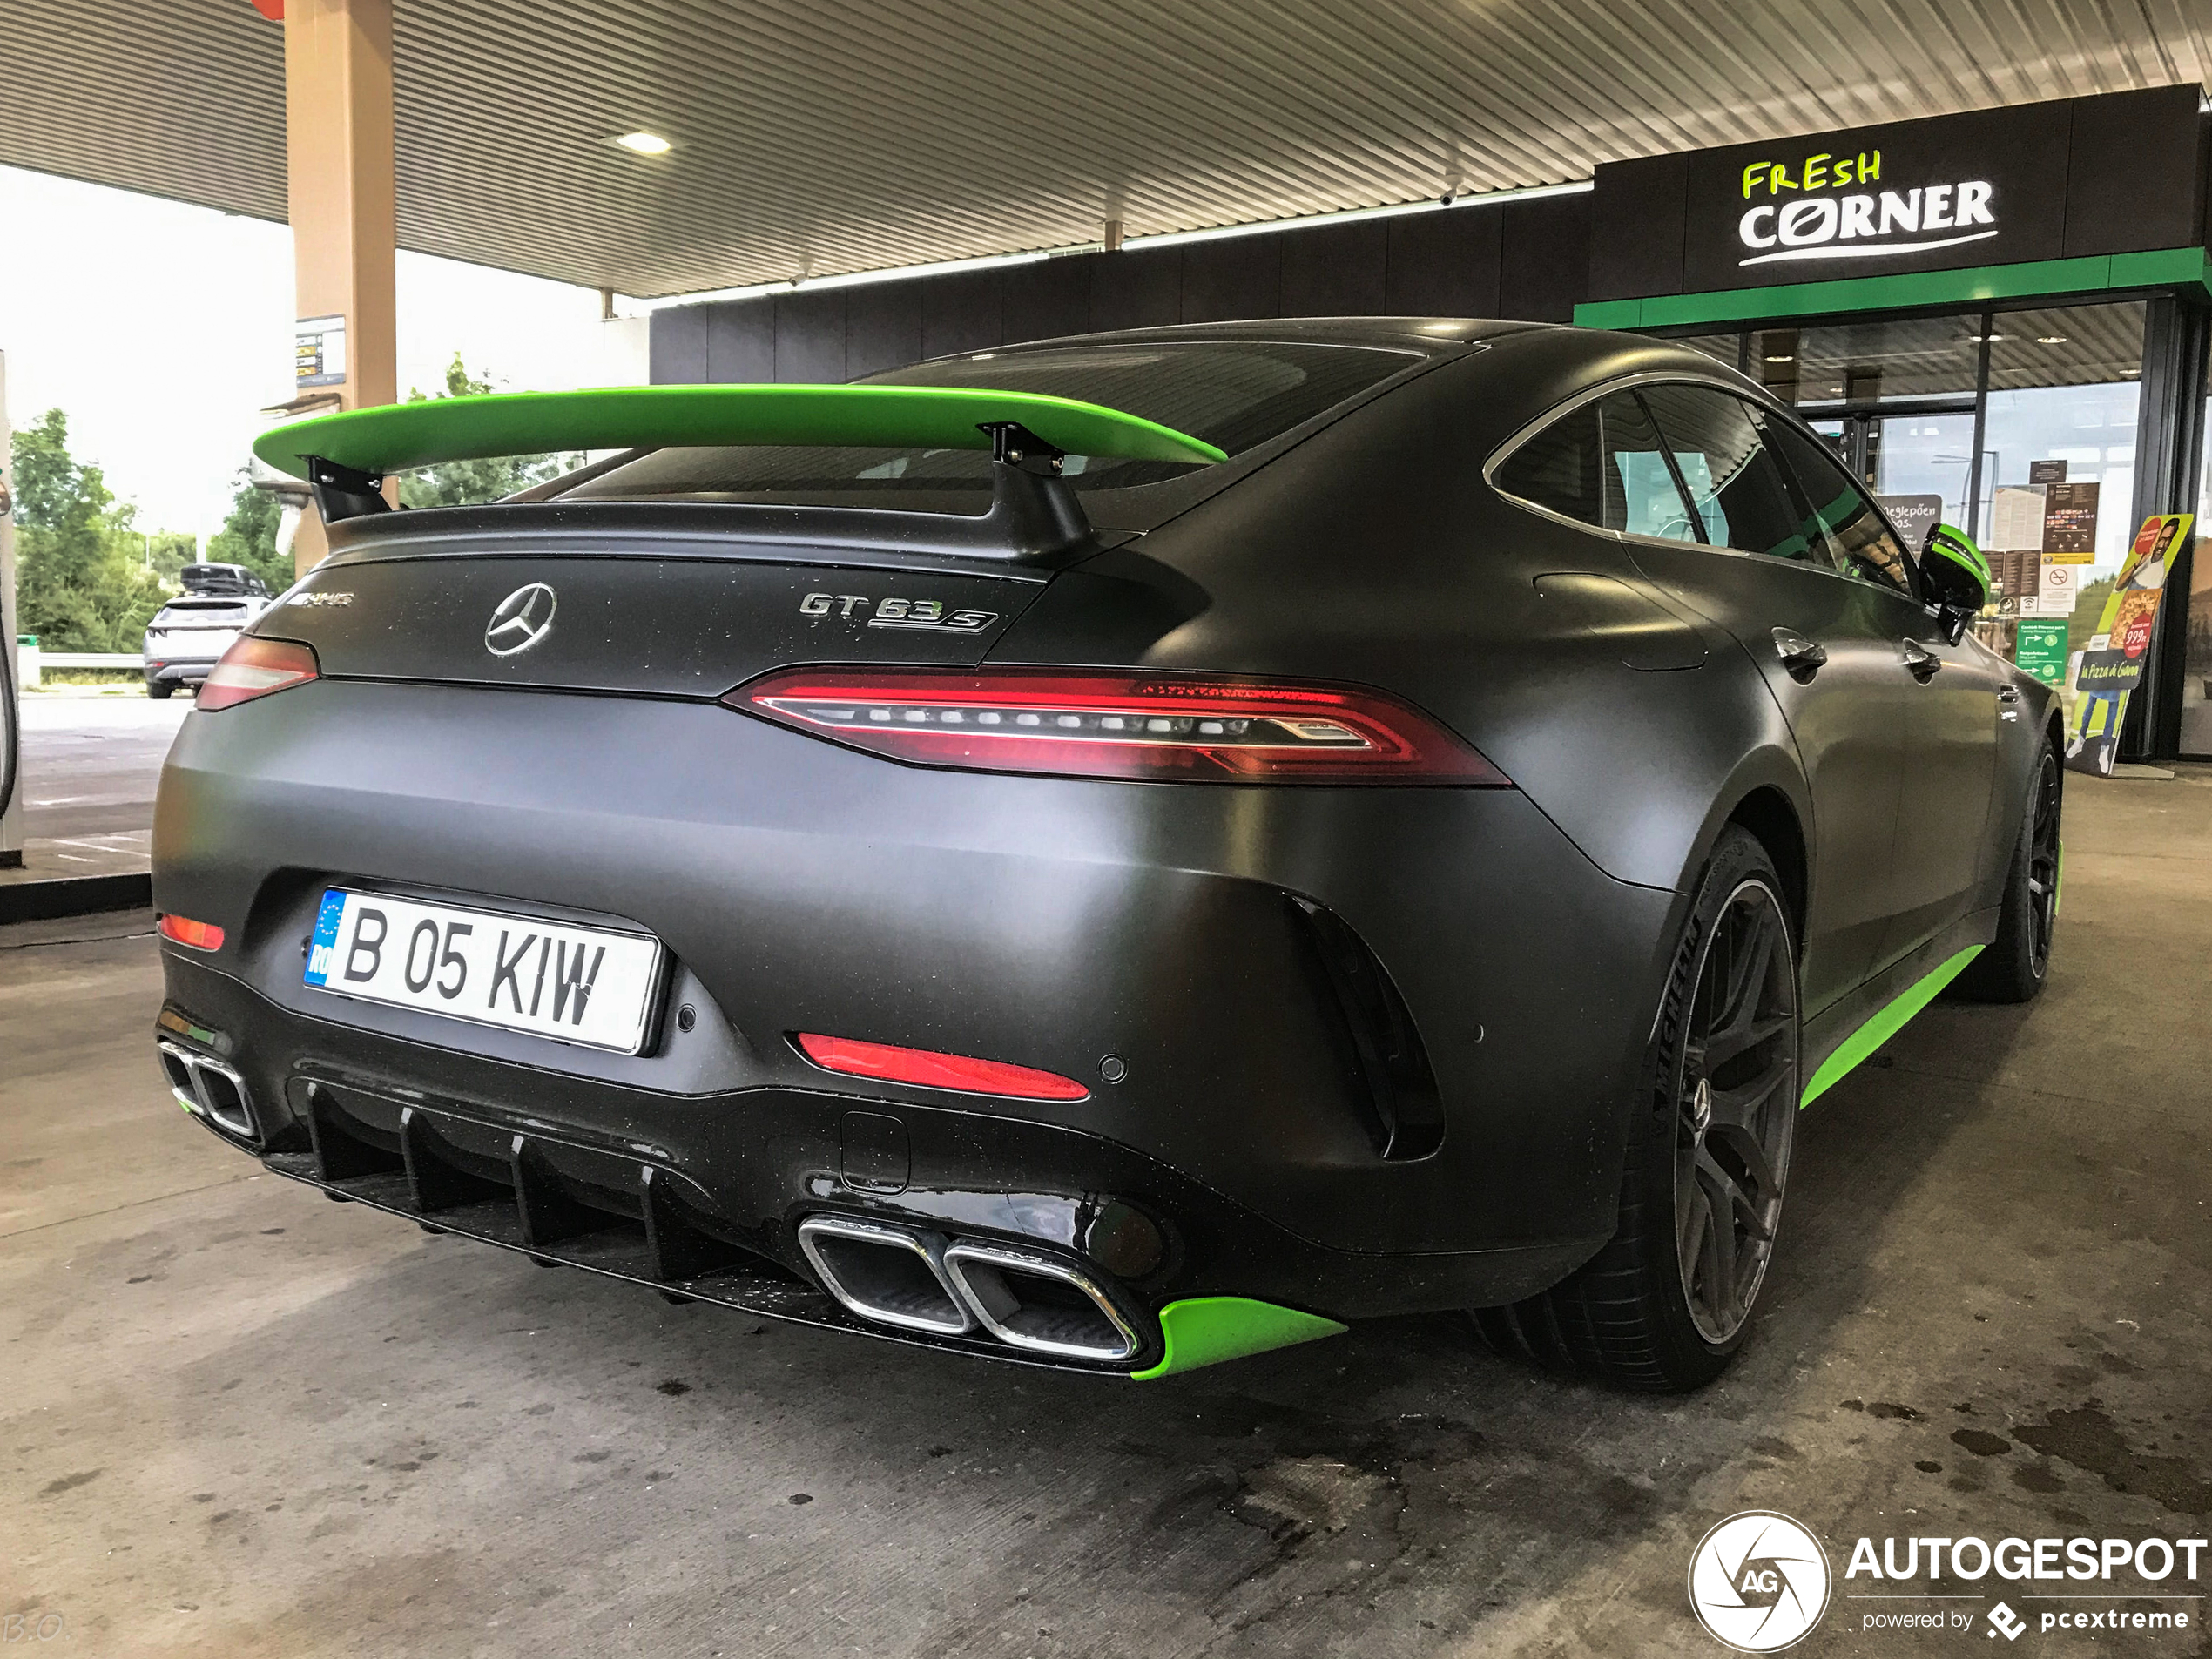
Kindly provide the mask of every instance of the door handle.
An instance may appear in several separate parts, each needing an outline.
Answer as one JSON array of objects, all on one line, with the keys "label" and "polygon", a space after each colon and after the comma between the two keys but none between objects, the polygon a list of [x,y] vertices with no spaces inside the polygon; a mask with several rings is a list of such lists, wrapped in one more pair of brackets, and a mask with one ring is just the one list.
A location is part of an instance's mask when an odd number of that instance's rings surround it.
[{"label": "door handle", "polygon": [[1908,638],[1902,643],[1904,664],[1919,683],[1925,684],[1944,666],[1943,658]]},{"label": "door handle", "polygon": [[1810,682],[1829,658],[1824,646],[1787,628],[1777,626],[1770,631],[1779,659],[1792,678],[1801,683]]}]

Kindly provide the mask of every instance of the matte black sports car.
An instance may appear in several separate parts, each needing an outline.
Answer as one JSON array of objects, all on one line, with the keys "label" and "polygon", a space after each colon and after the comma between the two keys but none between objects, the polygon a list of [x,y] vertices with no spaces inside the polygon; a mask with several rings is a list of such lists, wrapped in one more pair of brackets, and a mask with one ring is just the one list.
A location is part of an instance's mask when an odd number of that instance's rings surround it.
[{"label": "matte black sports car", "polygon": [[[167,994],[157,1040],[183,1103],[273,1170],[451,1231],[743,1309],[1002,1358],[1147,1377],[1329,1332],[1359,1315],[1467,1308],[1493,1343],[1633,1386],[1682,1388],[1714,1376],[1743,1339],[1781,1221],[1797,1113],[1943,987],[2022,1000],[2043,982],[2058,897],[2060,780],[2052,698],[1970,637],[1988,577],[1971,543],[1947,531],[1916,556],[1804,425],[1703,354],[1642,338],[1521,324],[1408,319],[1188,327],[1062,340],[922,364],[853,388],[682,388],[442,401],[294,422],[256,448],[315,486],[336,551],[266,615],[209,680],[163,774],[154,844]],[[488,507],[386,511],[383,472],[458,456],[626,444],[614,458]]]}]

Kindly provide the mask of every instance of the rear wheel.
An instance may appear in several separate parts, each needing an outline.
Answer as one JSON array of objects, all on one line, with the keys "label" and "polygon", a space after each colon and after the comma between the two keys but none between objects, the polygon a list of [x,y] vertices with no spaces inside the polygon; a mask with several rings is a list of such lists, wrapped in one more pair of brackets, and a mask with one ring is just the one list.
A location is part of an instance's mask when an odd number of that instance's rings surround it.
[{"label": "rear wheel", "polygon": [[150,698],[157,700],[166,699],[172,696],[175,688],[175,682],[165,680],[157,680],[147,682],[147,693]]},{"label": "rear wheel", "polygon": [[1744,1340],[1773,1250],[1789,1169],[1798,1100],[1798,976],[1788,918],[1775,870],[1756,838],[1731,826],[1718,843],[1681,937],[1629,1133],[1618,1224],[1613,1240],[1571,1278],[1540,1296],[1474,1316],[1493,1347],[1628,1386],[1662,1392],[1690,1389],[1715,1378]]},{"label": "rear wheel", "polygon": [[1998,935],[1953,981],[1952,991],[1962,999],[1989,1002],[2026,1002],[2040,995],[2047,976],[2059,901],[2060,846],[2062,780],[2056,752],[2047,743],[2041,752],[2031,785],[2001,902]]}]

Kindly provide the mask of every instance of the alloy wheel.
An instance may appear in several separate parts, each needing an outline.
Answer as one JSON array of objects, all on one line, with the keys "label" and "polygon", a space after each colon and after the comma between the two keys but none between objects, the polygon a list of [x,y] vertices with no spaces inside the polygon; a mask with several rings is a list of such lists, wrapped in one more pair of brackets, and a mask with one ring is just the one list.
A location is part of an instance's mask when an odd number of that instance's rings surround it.
[{"label": "alloy wheel", "polygon": [[2033,817],[2030,837],[2028,879],[2030,963],[2034,978],[2040,981],[2047,969],[2058,902],[2060,814],[2060,783],[2056,759],[2047,750],[2041,758],[2031,806]]},{"label": "alloy wheel", "polygon": [[1701,1338],[1716,1345],[1733,1340],[1748,1318],[1772,1253],[1797,1111],[1798,1014],[1795,962],[1784,913],[1771,887],[1757,878],[1738,884],[1721,909],[1703,943],[1676,1094],[1675,1184],[1677,1261],[1689,1311]]}]

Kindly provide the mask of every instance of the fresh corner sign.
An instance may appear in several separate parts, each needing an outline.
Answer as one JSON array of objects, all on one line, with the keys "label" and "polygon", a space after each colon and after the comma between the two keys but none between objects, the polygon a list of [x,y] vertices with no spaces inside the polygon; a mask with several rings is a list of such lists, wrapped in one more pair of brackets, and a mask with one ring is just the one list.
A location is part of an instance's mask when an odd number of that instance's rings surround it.
[{"label": "fresh corner sign", "polygon": [[1687,158],[1683,293],[2049,259],[2063,253],[2071,130],[2067,105],[2026,105],[1697,152]]},{"label": "fresh corner sign", "polygon": [[1795,160],[1757,159],[1744,164],[1741,177],[1742,198],[1752,202],[1737,222],[1742,266],[1839,258],[1897,258],[1994,238],[1999,233],[1993,206],[1995,185],[1985,178],[1874,191],[1882,176],[1883,152],[1878,148],[1843,154],[1817,150]]}]

